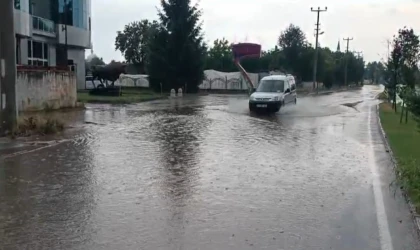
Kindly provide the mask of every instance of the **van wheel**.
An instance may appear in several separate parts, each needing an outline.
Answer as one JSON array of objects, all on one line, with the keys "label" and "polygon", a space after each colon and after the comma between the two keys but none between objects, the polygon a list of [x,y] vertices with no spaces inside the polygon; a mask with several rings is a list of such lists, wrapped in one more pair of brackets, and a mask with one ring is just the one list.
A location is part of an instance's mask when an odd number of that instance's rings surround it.
[{"label": "van wheel", "polygon": [[295,98],[294,103],[296,106],[297,102],[297,98]]},{"label": "van wheel", "polygon": [[249,110],[250,112],[254,112],[255,110],[255,109],[250,103],[249,106]]}]

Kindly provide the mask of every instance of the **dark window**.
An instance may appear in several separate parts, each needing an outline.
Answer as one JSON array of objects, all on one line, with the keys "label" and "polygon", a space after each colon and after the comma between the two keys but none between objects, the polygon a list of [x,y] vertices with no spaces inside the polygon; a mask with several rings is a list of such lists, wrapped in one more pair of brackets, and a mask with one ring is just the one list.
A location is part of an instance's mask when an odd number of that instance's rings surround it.
[{"label": "dark window", "polygon": [[42,50],[43,48],[43,44],[39,42],[35,42],[34,40],[33,45],[33,57],[36,58],[43,58],[43,54]]},{"label": "dark window", "polygon": [[21,62],[20,57],[21,53],[20,42],[20,38],[18,37],[16,37],[16,64],[20,64]]},{"label": "dark window", "polygon": [[14,0],[14,5],[15,9],[16,9],[20,10],[21,6],[20,0]]},{"label": "dark window", "polygon": [[28,57],[33,57],[32,50],[32,41],[30,40],[28,40]]},{"label": "dark window", "polygon": [[44,50],[43,48],[43,57],[44,59],[48,59],[49,58],[48,55],[48,44],[44,43],[43,46]]}]

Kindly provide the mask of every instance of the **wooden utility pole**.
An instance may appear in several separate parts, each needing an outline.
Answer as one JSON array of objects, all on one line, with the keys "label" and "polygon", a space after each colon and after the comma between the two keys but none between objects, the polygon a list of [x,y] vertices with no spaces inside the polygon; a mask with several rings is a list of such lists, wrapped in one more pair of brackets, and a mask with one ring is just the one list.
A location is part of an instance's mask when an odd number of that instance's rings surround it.
[{"label": "wooden utility pole", "polygon": [[0,0],[0,16],[2,20],[0,23],[0,97],[0,136],[7,132],[11,132],[16,126],[17,118],[16,91],[16,46],[14,26],[14,0]]},{"label": "wooden utility pole", "polygon": [[345,63],[344,82],[344,84],[347,88],[347,84],[348,68],[348,59],[349,45],[349,41],[353,40],[353,38],[349,38],[350,37],[342,39],[347,42],[346,48]]},{"label": "wooden utility pole", "polygon": [[315,52],[314,58],[313,73],[313,86],[314,90],[316,87],[316,92],[318,93],[317,74],[318,53],[318,41],[320,26],[319,20],[320,18],[320,14],[321,12],[325,12],[327,11],[327,7],[324,8],[326,9],[321,9],[319,6],[318,9],[313,9],[315,8],[311,7],[311,12],[317,12],[317,21],[315,30],[316,32]]}]

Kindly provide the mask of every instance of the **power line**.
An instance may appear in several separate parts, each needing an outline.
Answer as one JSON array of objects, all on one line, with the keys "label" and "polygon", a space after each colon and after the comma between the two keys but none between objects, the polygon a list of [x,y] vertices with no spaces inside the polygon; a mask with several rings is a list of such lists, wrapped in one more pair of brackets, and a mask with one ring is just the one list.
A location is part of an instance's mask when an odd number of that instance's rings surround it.
[{"label": "power line", "polygon": [[349,38],[350,37],[342,39],[347,42],[346,48],[345,63],[345,70],[344,81],[344,85],[347,86],[348,66],[348,59],[349,45],[349,41],[353,40],[353,38]]},{"label": "power line", "polygon": [[317,94],[318,92],[317,76],[317,72],[318,54],[318,41],[320,26],[319,20],[320,18],[320,14],[321,12],[325,12],[327,11],[327,7],[324,8],[326,9],[321,9],[319,6],[318,9],[313,9],[315,8],[311,7],[311,12],[317,12],[317,21],[315,30],[316,32],[315,52],[314,58],[313,75],[313,86],[314,90],[316,87]]},{"label": "power line", "polygon": [[12,130],[16,125],[17,114],[16,103],[16,57],[15,50],[16,52],[14,23],[14,7],[13,0],[0,0],[0,15],[3,19],[0,23],[0,97],[0,135]]}]

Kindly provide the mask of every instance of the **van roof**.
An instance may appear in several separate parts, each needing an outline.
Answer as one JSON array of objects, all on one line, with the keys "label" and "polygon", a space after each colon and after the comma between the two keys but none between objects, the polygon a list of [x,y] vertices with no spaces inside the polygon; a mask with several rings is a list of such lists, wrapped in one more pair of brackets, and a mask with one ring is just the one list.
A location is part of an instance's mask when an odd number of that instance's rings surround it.
[{"label": "van roof", "polygon": [[266,76],[261,79],[262,80],[283,80],[293,77],[290,75],[268,75],[270,76]]}]

